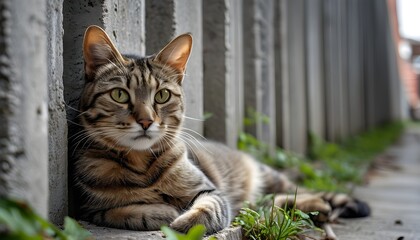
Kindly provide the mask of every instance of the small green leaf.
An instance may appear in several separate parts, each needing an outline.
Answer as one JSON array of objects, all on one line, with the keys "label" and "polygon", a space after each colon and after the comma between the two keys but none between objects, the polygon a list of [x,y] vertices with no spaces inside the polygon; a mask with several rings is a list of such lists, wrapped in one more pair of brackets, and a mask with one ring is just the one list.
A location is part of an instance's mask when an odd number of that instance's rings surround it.
[{"label": "small green leaf", "polygon": [[83,240],[88,239],[91,237],[91,233],[83,228],[73,219],[69,217],[65,217],[63,233],[67,235],[69,240]]},{"label": "small green leaf", "polygon": [[180,234],[174,230],[170,228],[167,226],[163,226],[162,225],[161,230],[165,235],[167,239],[168,240],[181,240],[180,235],[182,234]]},{"label": "small green leaf", "polygon": [[199,240],[202,239],[206,231],[206,229],[204,225],[196,225],[188,231],[187,236],[188,237],[187,239],[195,240]]}]

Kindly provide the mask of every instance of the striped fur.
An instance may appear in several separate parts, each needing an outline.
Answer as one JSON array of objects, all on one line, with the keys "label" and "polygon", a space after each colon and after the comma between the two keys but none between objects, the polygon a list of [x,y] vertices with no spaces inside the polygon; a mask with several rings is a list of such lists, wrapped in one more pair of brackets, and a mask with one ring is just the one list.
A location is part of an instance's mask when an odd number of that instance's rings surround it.
[{"label": "striped fur", "polygon": [[[271,192],[280,193],[293,192],[295,187],[284,175],[259,163],[244,153],[230,149],[218,143],[206,142],[190,144],[184,139],[190,137],[183,132],[184,102],[182,86],[183,76],[190,53],[192,41],[190,34],[182,35],[174,40],[155,56],[141,58],[121,56],[104,31],[98,27],[92,26],[85,32],[84,49],[86,83],[80,101],[80,122],[85,127],[78,138],[85,143],[79,145],[79,157],[75,164],[76,185],[82,192],[84,201],[81,207],[83,218],[99,225],[138,230],[157,230],[164,224],[183,232],[197,224],[204,224],[210,234],[228,226],[244,201],[254,201],[263,194]],[[297,205],[307,210],[320,210],[328,216],[334,206],[333,201],[324,195],[310,194],[303,194]],[[170,98],[165,103],[159,103],[159,97],[163,88],[170,92]],[[112,93],[115,89],[119,91],[116,96],[125,99],[121,94],[126,93],[128,97],[128,102],[114,100]],[[280,195],[275,199],[279,205],[284,205],[288,199]],[[347,198],[347,202],[352,202],[352,198]]]}]

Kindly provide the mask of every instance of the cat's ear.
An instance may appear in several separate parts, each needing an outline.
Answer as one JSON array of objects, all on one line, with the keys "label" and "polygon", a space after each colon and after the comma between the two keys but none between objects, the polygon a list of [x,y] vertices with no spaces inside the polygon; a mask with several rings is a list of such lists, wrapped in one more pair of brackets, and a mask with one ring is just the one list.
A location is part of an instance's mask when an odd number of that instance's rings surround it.
[{"label": "cat's ear", "polygon": [[179,36],[174,39],[163,48],[156,56],[154,60],[171,67],[182,73],[184,73],[192,48],[192,36],[190,33],[186,33]]},{"label": "cat's ear", "polygon": [[83,46],[83,52],[85,63],[85,73],[88,78],[92,78],[95,72],[101,65],[106,64],[111,62],[118,63],[123,63],[126,61],[116,48],[105,31],[101,28],[95,25],[91,25],[86,29],[84,37]]}]

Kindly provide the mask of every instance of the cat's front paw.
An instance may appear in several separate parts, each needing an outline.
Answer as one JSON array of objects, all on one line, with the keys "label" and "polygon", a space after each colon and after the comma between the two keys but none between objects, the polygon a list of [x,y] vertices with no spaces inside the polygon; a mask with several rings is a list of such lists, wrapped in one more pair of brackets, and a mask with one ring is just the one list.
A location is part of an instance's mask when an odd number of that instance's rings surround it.
[{"label": "cat's front paw", "polygon": [[218,231],[224,228],[217,219],[215,213],[211,212],[207,209],[191,209],[174,220],[170,225],[170,227],[180,232],[186,233],[191,228],[198,224],[203,224],[206,228],[206,233],[213,233]]}]

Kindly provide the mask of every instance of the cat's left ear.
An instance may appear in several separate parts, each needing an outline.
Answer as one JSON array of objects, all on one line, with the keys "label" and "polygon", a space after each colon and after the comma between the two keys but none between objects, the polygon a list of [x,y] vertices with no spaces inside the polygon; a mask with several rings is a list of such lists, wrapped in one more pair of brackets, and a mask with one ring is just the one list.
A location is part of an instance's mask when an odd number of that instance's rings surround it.
[{"label": "cat's left ear", "polygon": [[186,33],[179,36],[174,39],[163,48],[156,56],[154,60],[159,62],[165,65],[170,66],[181,73],[185,73],[186,65],[190,56],[192,48],[192,36],[190,33]]}]

